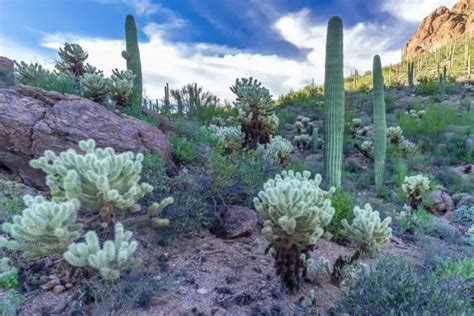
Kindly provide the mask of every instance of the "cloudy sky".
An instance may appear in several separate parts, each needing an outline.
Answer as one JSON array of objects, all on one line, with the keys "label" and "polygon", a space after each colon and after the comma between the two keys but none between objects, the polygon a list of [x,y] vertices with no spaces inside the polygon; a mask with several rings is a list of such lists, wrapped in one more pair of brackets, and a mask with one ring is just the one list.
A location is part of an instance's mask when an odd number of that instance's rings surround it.
[{"label": "cloudy sky", "polygon": [[421,20],[434,9],[441,5],[451,7],[456,0],[254,0],[11,0],[0,0],[0,54],[17,60],[34,61],[51,66],[57,55],[57,49],[66,42],[78,43],[89,52],[89,62],[109,73],[114,68],[126,68],[120,53],[124,48],[124,21],[126,14],[134,14],[137,21],[146,94],[152,98],[162,98],[164,85],[167,81],[173,89],[190,82],[196,82],[223,99],[233,100],[229,87],[237,77],[253,76],[261,80],[276,97],[292,89],[297,89],[311,82],[322,83],[324,76],[325,41],[327,20],[334,15],[342,16],[344,23],[345,73],[349,74],[353,68],[363,72],[370,69],[373,55],[381,54],[383,65],[399,61],[403,45]]}]

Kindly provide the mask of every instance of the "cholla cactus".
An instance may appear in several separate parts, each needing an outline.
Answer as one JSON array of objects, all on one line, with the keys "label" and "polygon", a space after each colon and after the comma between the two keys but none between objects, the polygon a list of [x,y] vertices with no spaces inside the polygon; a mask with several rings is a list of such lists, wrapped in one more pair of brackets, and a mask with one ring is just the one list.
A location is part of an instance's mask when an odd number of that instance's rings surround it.
[{"label": "cholla cactus", "polygon": [[80,77],[84,75],[85,71],[84,61],[88,58],[88,54],[80,45],[76,44],[65,43],[64,47],[59,49],[58,54],[61,60],[56,63],[56,69],[61,72],[69,72],[73,73],[76,77]]},{"label": "cholla cactus", "polygon": [[413,234],[418,223],[417,217],[415,215],[415,210],[410,206],[406,204],[404,204],[403,209],[404,210],[399,213],[398,218],[400,221],[400,225],[404,230],[404,231],[408,233]]},{"label": "cholla cactus", "polygon": [[243,136],[240,127],[226,126],[221,127],[214,125],[210,125],[209,127],[217,139],[217,148],[222,154],[227,155],[237,151],[242,148],[242,144]]},{"label": "cholla cactus", "polygon": [[79,148],[86,154],[79,154],[73,149],[69,149],[58,156],[50,150],[45,151],[44,156],[31,161],[30,165],[34,168],[41,169],[46,173],[46,182],[54,196],[58,199],[78,199],[84,207],[99,211],[102,222],[106,224],[111,222],[114,208],[123,209],[139,208],[136,201],[153,190],[152,186],[146,183],[139,183],[142,167],[143,155],[130,152],[116,154],[113,148],[97,148],[94,140],[79,141]]},{"label": "cholla cactus", "polygon": [[124,107],[128,105],[131,96],[133,91],[133,84],[135,76],[130,70],[124,71],[119,71],[118,69],[114,69],[109,81],[109,94],[111,99],[120,107]]},{"label": "cholla cactus", "polygon": [[372,142],[370,141],[364,141],[361,145],[361,150],[366,154],[369,156],[372,156],[374,151],[374,147]]},{"label": "cholla cactus", "polygon": [[5,288],[9,288],[14,287],[17,283],[17,275],[18,269],[10,265],[10,260],[8,257],[4,257],[0,259],[0,287]]},{"label": "cholla cactus", "polygon": [[244,135],[244,141],[245,145],[252,149],[256,149],[258,144],[264,144],[269,142],[271,136],[278,126],[278,118],[274,112],[274,104],[268,89],[262,86],[259,81],[251,77],[247,78],[237,79],[235,85],[230,88],[237,97],[234,103],[238,111],[238,115],[234,120],[241,124],[241,129]]},{"label": "cholla cactus", "polygon": [[359,118],[353,118],[349,125],[350,136],[355,137],[358,133],[359,130],[362,126],[362,120]]},{"label": "cholla cactus", "polygon": [[294,136],[293,141],[296,145],[299,151],[301,152],[308,148],[312,141],[312,137],[310,135],[304,134],[300,134],[302,135],[298,135]]},{"label": "cholla cactus", "polygon": [[418,118],[419,119],[423,117],[425,113],[425,111],[423,110],[418,110],[420,111],[414,110],[413,109],[406,113],[409,115],[414,118]]},{"label": "cholla cactus", "polygon": [[87,98],[95,102],[100,103],[104,102],[107,96],[109,91],[109,87],[108,80],[99,74],[89,73],[85,73],[80,80],[80,84],[82,91],[83,95]]},{"label": "cholla cactus", "polygon": [[280,136],[276,136],[271,138],[269,143],[263,145],[259,144],[257,148],[257,153],[261,156],[263,160],[272,162],[273,163],[277,163],[283,166],[287,165],[289,160],[290,154],[293,148],[291,142],[284,138]]},{"label": "cholla cactus", "polygon": [[110,240],[105,241],[101,249],[97,235],[93,230],[88,232],[85,237],[85,242],[71,244],[64,254],[64,259],[73,266],[82,267],[89,266],[95,269],[99,270],[100,274],[104,279],[109,280],[119,279],[121,271],[140,262],[140,260],[132,256],[136,250],[138,245],[136,241],[130,241],[133,234],[129,231],[124,232],[124,226],[120,223],[115,224],[115,241]]},{"label": "cholla cactus", "polygon": [[295,125],[296,134],[294,137],[293,141],[296,145],[299,151],[302,152],[309,147],[312,141],[313,128],[313,124],[310,122],[310,118],[303,116],[298,116],[296,120]]},{"label": "cholla cactus", "polygon": [[312,180],[309,170],[302,173],[290,171],[284,171],[273,179],[268,180],[264,185],[264,189],[258,193],[258,197],[253,199],[255,207],[263,218],[264,222],[263,234],[270,243],[268,248],[273,250],[275,261],[276,274],[281,276],[282,280],[290,290],[297,290],[301,279],[306,273],[305,261],[302,257],[310,258],[308,253],[324,233],[324,229],[331,221],[335,211],[331,204],[331,197],[336,189],[332,188],[328,191],[322,190],[319,186],[321,182],[321,177],[318,173]]},{"label": "cholla cactus", "polygon": [[430,182],[428,178],[422,175],[417,175],[415,176],[406,176],[402,185],[402,189],[409,201],[410,207],[416,210],[418,206],[422,203],[422,195],[428,190],[430,186]]},{"label": "cholla cactus", "polygon": [[353,211],[354,215],[354,219],[350,225],[345,218],[341,222],[343,229],[342,233],[357,244],[360,250],[365,253],[370,253],[377,252],[381,246],[389,241],[391,236],[391,229],[389,225],[391,222],[391,217],[387,217],[382,222],[378,211],[373,211],[371,204],[366,203],[363,209],[358,206],[355,206]]},{"label": "cholla cactus", "polygon": [[22,61],[19,63],[15,60],[15,78],[18,83],[27,85],[36,86],[40,80],[44,78],[49,72],[43,68],[40,64],[34,63],[28,64]]},{"label": "cholla cactus", "polygon": [[404,138],[403,138],[401,142],[399,144],[399,148],[403,154],[407,155],[407,154],[411,153],[416,150],[416,145],[408,140]]},{"label": "cholla cactus", "polygon": [[61,203],[46,200],[40,196],[33,197],[28,195],[23,198],[27,207],[22,214],[14,216],[12,223],[3,223],[2,230],[9,234],[12,239],[0,238],[0,246],[16,251],[21,251],[28,257],[37,257],[60,253],[64,251],[71,242],[78,238],[81,225],[76,223],[77,214],[80,204],[78,200],[74,199]]},{"label": "cholla cactus", "polygon": [[395,144],[398,145],[404,138],[402,129],[398,126],[396,127],[389,127],[387,130],[387,137],[388,137],[391,144]]}]

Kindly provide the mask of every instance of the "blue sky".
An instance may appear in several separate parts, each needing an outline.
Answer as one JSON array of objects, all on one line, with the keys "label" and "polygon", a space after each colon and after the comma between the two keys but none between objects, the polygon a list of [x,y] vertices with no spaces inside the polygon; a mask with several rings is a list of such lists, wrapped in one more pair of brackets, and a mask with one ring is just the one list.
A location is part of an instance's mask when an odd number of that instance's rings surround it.
[{"label": "blue sky", "polygon": [[90,62],[109,73],[113,69],[126,67],[119,54],[123,47],[124,19],[127,13],[134,14],[137,20],[146,92],[151,97],[161,97],[164,84],[168,81],[172,87],[176,88],[188,82],[197,82],[207,89],[223,98],[231,98],[229,87],[237,77],[251,75],[260,79],[275,96],[309,83],[313,77],[318,82],[323,82],[324,46],[327,20],[334,15],[339,15],[344,19],[345,39],[345,73],[357,68],[360,72],[370,69],[373,54],[380,54],[385,64],[399,60],[402,46],[424,16],[440,5],[452,6],[455,0],[322,0],[318,1],[300,0],[179,0],[175,1],[139,0],[0,0],[0,54],[19,60],[37,61],[51,67],[58,47],[66,41],[78,42],[90,53]]}]

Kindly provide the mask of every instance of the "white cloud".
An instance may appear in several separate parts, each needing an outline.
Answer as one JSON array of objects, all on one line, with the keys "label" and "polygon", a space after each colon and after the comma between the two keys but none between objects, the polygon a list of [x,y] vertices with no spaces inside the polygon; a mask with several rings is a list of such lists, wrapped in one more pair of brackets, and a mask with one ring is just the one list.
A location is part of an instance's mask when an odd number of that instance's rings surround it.
[{"label": "white cloud", "polygon": [[410,22],[419,22],[425,17],[431,13],[434,9],[440,6],[445,6],[449,8],[456,3],[456,0],[384,0],[381,5],[382,11],[386,12],[402,20]]},{"label": "white cloud", "polygon": [[98,0],[99,3],[106,4],[125,4],[129,6],[135,10],[135,14],[142,16],[150,15],[161,11],[168,10],[164,8],[159,4],[155,3],[151,0]]}]

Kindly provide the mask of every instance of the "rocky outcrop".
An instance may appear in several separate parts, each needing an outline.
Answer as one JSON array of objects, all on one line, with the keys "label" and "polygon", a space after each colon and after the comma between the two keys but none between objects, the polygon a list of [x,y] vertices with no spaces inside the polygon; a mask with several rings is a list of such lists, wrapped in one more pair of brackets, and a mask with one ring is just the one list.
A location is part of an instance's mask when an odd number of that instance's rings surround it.
[{"label": "rocky outcrop", "polygon": [[225,207],[225,209],[222,213],[218,225],[214,227],[213,232],[219,237],[225,239],[232,239],[246,236],[257,230],[258,217],[255,211],[245,207],[229,205]]},{"label": "rocky outcrop", "polygon": [[0,88],[5,88],[13,85],[14,83],[14,65],[13,61],[6,57],[0,56]]},{"label": "rocky outcrop", "polygon": [[425,52],[433,51],[447,44],[454,39],[464,36],[474,36],[474,0],[459,0],[451,10],[444,6],[440,6],[424,19],[415,32],[404,46],[402,59],[412,58]]},{"label": "rocky outcrop", "polygon": [[455,205],[447,189],[440,185],[438,185],[430,194],[428,200],[432,202],[429,208],[430,211],[436,214],[444,215],[453,211],[455,207]]},{"label": "rocky outcrop", "polygon": [[32,159],[42,155],[45,150],[50,149],[56,152],[61,152],[68,148],[77,148],[77,143],[81,140],[91,138],[95,139],[99,147],[113,147],[117,152],[155,150],[161,152],[166,161],[170,160],[172,149],[165,135],[160,129],[153,127],[144,122],[126,115],[110,111],[101,105],[77,96],[58,93],[27,86],[19,85],[16,90],[6,89],[0,89],[0,164],[19,176],[28,184],[37,188],[44,188],[44,176],[40,170],[30,168],[28,163]]}]

